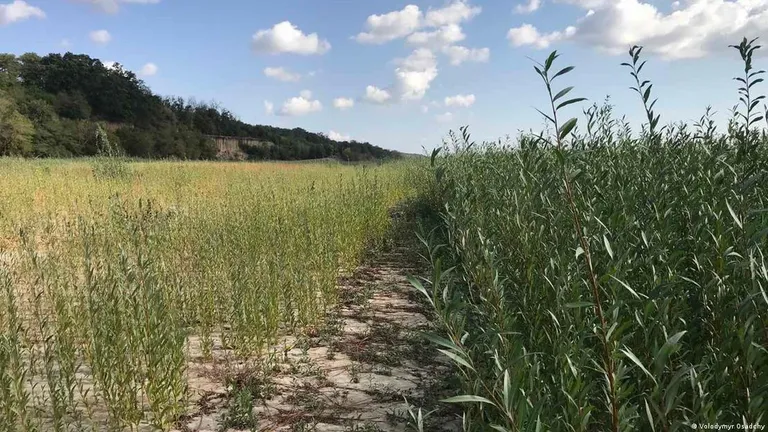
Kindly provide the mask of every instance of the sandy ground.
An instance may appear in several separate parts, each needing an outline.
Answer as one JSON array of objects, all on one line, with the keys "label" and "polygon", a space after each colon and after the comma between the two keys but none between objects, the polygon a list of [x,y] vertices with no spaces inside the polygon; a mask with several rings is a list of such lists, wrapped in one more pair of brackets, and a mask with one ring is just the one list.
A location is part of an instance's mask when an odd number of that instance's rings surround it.
[{"label": "sandy ground", "polygon": [[[425,346],[420,333],[431,328],[415,291],[406,278],[419,270],[409,266],[408,249],[394,247],[357,269],[352,276],[340,281],[341,304],[329,317],[325,327],[304,338],[285,338],[269,371],[254,373],[251,365],[226,363],[226,367],[194,361],[189,370],[194,404],[189,415],[179,425],[179,432],[204,432],[245,430],[266,431],[393,431],[416,430],[408,426],[409,407],[423,407],[425,413],[434,409],[439,398],[446,397],[446,379],[451,374],[447,361],[441,359],[435,349]],[[457,415],[442,408],[429,417],[425,431],[461,430]],[[235,386],[249,389],[250,399],[234,390]]]}]

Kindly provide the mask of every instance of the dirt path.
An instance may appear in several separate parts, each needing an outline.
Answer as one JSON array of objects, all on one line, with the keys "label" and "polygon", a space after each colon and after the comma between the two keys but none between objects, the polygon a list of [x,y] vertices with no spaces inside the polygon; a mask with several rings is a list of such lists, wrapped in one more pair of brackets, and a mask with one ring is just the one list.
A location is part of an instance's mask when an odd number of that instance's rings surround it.
[{"label": "dirt path", "polygon": [[[232,381],[225,392],[209,392],[198,401],[200,413],[185,420],[181,431],[223,431],[244,430],[267,431],[393,431],[416,430],[407,426],[409,417],[407,399],[410,405],[430,411],[437,406],[437,399],[446,396],[445,386],[450,372],[446,362],[442,362],[434,348],[426,347],[419,333],[430,328],[417,295],[406,278],[410,274],[418,274],[412,250],[400,242],[370,259],[369,263],[357,269],[352,276],[340,280],[341,301],[337,310],[329,316],[325,327],[306,337],[286,340],[285,347],[269,373],[257,379],[249,377],[242,382]],[[424,431],[461,430],[454,414],[441,411],[432,415]]]}]

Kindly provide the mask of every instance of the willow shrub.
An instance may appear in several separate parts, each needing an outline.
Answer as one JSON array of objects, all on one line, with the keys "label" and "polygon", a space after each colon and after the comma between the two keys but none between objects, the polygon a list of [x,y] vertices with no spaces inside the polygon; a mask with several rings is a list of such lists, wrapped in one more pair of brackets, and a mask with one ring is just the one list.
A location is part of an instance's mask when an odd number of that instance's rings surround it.
[{"label": "willow shrub", "polygon": [[433,266],[432,278],[412,281],[436,310],[444,332],[429,337],[456,365],[462,388],[460,394],[445,401],[463,404],[465,430],[534,431],[668,431],[696,429],[697,425],[765,425],[768,408],[768,272],[765,255],[768,250],[768,137],[758,129],[763,118],[755,104],[759,72],[751,68],[754,40],[737,46],[747,69],[739,80],[741,101],[726,133],[717,133],[709,112],[692,127],[683,124],[661,127],[651,94],[639,47],[632,48],[628,65],[649,121],[636,137],[623,119],[614,119],[610,105],[586,109],[587,127],[579,132],[575,119],[563,120],[563,109],[582,100],[565,98],[572,88],[557,86],[573,68],[555,69],[556,52],[536,68],[548,91],[550,110],[541,111],[554,132],[521,136],[517,144],[474,144],[465,128],[431,158],[442,208],[442,224],[421,236]]}]

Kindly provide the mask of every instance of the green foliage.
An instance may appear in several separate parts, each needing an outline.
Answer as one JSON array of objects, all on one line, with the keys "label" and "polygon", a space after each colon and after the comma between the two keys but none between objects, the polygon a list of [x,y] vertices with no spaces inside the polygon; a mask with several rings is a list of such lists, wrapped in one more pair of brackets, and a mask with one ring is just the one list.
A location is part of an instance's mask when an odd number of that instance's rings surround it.
[{"label": "green foliage", "polygon": [[[190,398],[209,388],[210,377],[219,377],[231,392],[226,421],[238,425],[252,423],[252,403],[274,391],[266,378],[275,348],[285,335],[319,327],[338,299],[338,276],[356,267],[368,246],[379,243],[390,228],[390,208],[414,191],[416,174],[427,177],[425,172],[403,162],[378,166],[346,166],[339,164],[234,164],[210,162],[152,162],[122,161],[105,129],[94,129],[93,144],[103,156],[83,161],[0,159],[0,360],[0,431],[138,430],[173,430],[195,404]],[[131,169],[125,181],[108,169],[95,170],[100,164],[121,162]]]},{"label": "green foliage", "polygon": [[[247,124],[236,118],[232,113],[213,104],[199,103],[178,98],[162,98],[156,95],[133,73],[124,69],[118,64],[108,69],[98,60],[82,54],[51,54],[41,57],[31,52],[17,57],[11,54],[0,54],[0,90],[5,90],[19,112],[34,123],[34,140],[17,138],[14,152],[42,156],[90,156],[95,154],[92,134],[82,132],[99,122],[107,122],[109,132],[120,138],[116,141],[128,156],[151,158],[210,159],[217,157],[217,150],[208,136],[225,136],[255,139],[267,145],[241,148],[242,152],[251,160],[277,159],[284,160],[315,159],[332,157],[355,161],[394,158],[399,154],[365,143],[353,142],[339,143],[321,134],[312,133],[299,128],[285,129]],[[14,125],[21,121],[14,116]]]},{"label": "green foliage", "polygon": [[643,80],[641,83],[640,73],[648,61],[640,61],[640,57],[643,47],[634,45],[630,48],[629,55],[631,59],[631,63],[621,63],[622,66],[630,67],[631,71],[630,74],[637,85],[629,88],[637,93],[641,98],[646,115],[647,121],[647,132],[652,139],[657,139],[660,137],[658,129],[658,124],[661,116],[654,113],[653,109],[658,99],[650,101],[652,88],[653,86],[649,80]]},{"label": "green foliage", "polygon": [[89,118],[91,114],[91,108],[84,96],[78,92],[72,94],[61,92],[56,95],[54,106],[57,113],[62,117],[72,119],[80,120]]},{"label": "green foliage", "polygon": [[[625,122],[611,118],[611,105],[587,109],[587,130],[582,135],[558,120],[558,101],[571,90],[552,91],[551,81],[573,70],[552,75],[556,52],[535,69],[546,85],[552,110],[544,115],[555,127],[555,137],[522,135],[515,145],[471,142],[466,127],[432,158],[441,222],[420,235],[433,270],[429,279],[411,281],[434,308],[443,331],[428,337],[454,365],[462,384],[458,395],[446,401],[464,406],[464,430],[664,431],[689,430],[693,424],[765,425],[768,406],[768,265],[764,256],[768,247],[768,135],[752,132],[749,157],[743,157],[744,134],[733,128],[725,135],[716,132],[709,108],[691,134],[684,123],[660,129],[653,123],[638,137],[632,137]],[[639,49],[634,49],[632,69],[640,74]],[[650,83],[639,82],[638,87],[648,103]],[[744,111],[745,119],[758,118]]]},{"label": "green foliage", "polygon": [[99,179],[126,179],[130,174],[130,169],[125,161],[122,160],[122,155],[119,149],[112,143],[101,125],[97,123],[95,133],[95,137],[98,147],[97,157],[92,163],[93,172],[95,177]]},{"label": "green foliage", "polygon": [[27,155],[32,149],[32,145],[34,134],[34,126],[28,119],[18,112],[13,102],[2,93],[0,93],[0,156],[5,155]]},{"label": "green foliage", "polygon": [[753,56],[755,51],[762,47],[755,44],[757,38],[748,41],[745,37],[739,45],[730,45],[729,47],[736,49],[739,53],[744,65],[744,73],[743,77],[736,77],[733,79],[739,82],[739,101],[742,106],[741,110],[735,108],[734,112],[735,116],[742,125],[739,129],[741,144],[741,151],[742,157],[749,157],[753,150],[754,137],[753,128],[759,122],[764,119],[764,115],[758,111],[760,103],[765,99],[765,95],[756,96],[752,88],[765,80],[760,76],[766,73],[763,69],[755,71],[753,67]]}]

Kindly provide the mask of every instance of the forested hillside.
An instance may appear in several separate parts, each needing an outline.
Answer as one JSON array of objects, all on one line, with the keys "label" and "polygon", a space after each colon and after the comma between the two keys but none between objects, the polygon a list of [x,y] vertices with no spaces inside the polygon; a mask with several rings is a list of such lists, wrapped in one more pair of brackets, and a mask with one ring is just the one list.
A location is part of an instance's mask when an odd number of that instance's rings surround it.
[{"label": "forested hillside", "polygon": [[102,124],[112,142],[128,156],[155,158],[211,159],[217,157],[217,149],[207,135],[220,135],[255,138],[271,145],[242,149],[249,159],[275,159],[288,160],[336,157],[346,160],[366,160],[398,157],[398,153],[380,148],[367,143],[334,141],[323,135],[309,132],[299,128],[289,129],[252,125],[242,122],[231,112],[214,105],[155,95],[133,72],[124,69],[118,64],[108,68],[99,60],[86,55],[66,54],[50,54],[44,57],[31,53],[22,55],[0,54],[0,154],[41,157],[67,157],[96,155],[97,151],[96,126]]}]

